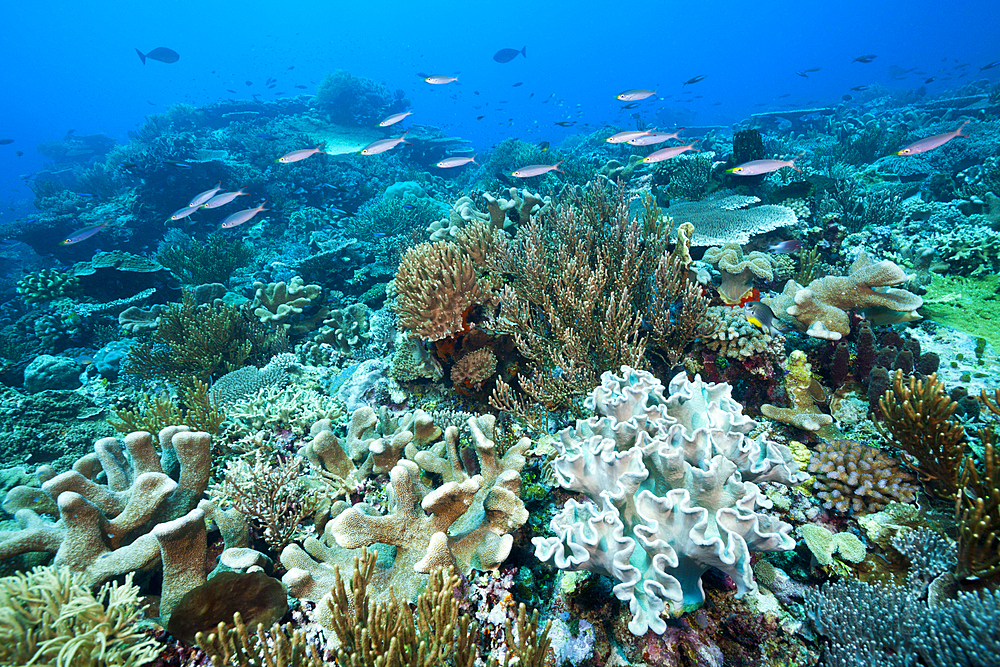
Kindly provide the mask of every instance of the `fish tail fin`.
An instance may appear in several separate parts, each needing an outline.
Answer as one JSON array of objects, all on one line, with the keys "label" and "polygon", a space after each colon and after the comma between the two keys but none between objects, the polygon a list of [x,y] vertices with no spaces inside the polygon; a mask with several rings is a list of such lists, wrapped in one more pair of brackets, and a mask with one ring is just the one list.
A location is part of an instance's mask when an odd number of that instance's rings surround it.
[{"label": "fish tail fin", "polygon": [[969,121],[970,120],[965,120],[956,131],[956,137],[967,137],[970,135],[966,134],[962,134],[962,130],[964,127]]},{"label": "fish tail fin", "polygon": [[806,154],[803,152],[797,155],[790,161],[791,163],[790,165],[796,172],[803,173],[803,170],[795,165],[795,161],[800,158]]},{"label": "fish tail fin", "polygon": [[478,154],[478,151],[476,154],[475,152],[472,158],[472,163],[478,165],[480,164],[478,163],[475,158]]},{"label": "fish tail fin", "polygon": [[140,58],[142,62],[142,64],[145,64],[146,60],[146,56],[140,51],[136,48],[136,52]]},{"label": "fish tail fin", "polygon": [[526,58],[526,46],[522,48],[521,52],[522,56]]},{"label": "fish tail fin", "polygon": [[562,173],[566,173],[562,170],[557,168],[559,167],[558,166],[564,162],[564,160],[559,160],[554,166],[554,170],[559,172]]}]

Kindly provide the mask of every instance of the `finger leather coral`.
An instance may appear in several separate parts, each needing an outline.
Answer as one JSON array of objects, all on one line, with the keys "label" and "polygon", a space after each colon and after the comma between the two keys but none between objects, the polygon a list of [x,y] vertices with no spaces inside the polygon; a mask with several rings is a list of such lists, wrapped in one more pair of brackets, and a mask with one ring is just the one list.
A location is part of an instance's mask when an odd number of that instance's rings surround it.
[{"label": "finger leather coral", "polygon": [[605,371],[601,383],[585,401],[585,406],[598,414],[561,432],[552,469],[561,487],[585,494],[585,501],[568,500],[549,525],[556,536],[533,538],[536,557],[566,570],[589,570],[617,579],[613,594],[629,606],[632,618],[628,628],[636,635],[667,630],[662,613],[676,614],[699,606],[705,599],[700,577],[712,566],[733,578],[739,596],[756,589],[750,558],[751,551],[781,551],[795,548],[790,525],[762,511],[772,506],[756,484],[770,481],[792,486],[805,479],[787,446],[748,436],[756,424],[731,397],[732,386],[703,382],[697,375],[692,383],[682,372],[671,381],[667,398],[663,384],[650,373],[623,366],[620,376]]}]

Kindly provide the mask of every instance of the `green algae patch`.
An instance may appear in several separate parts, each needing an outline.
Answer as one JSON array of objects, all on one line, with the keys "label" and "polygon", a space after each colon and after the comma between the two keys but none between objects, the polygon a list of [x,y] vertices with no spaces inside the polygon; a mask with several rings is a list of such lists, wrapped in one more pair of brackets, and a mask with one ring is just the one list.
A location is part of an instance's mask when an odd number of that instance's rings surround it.
[{"label": "green algae patch", "polygon": [[935,276],[924,297],[924,305],[919,312],[926,318],[938,323],[986,340],[995,350],[1000,348],[1000,296],[997,292],[1000,279],[996,274],[980,278],[949,276]]}]

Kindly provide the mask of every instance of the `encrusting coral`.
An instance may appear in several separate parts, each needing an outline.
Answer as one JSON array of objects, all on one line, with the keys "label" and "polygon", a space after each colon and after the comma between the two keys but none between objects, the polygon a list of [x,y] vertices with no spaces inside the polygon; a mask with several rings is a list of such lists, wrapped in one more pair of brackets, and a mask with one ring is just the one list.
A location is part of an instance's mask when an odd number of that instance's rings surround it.
[{"label": "encrusting coral", "polygon": [[792,280],[788,281],[782,293],[778,296],[763,300],[780,318],[784,314],[793,316],[797,322],[807,327],[806,333],[811,336],[831,340],[839,340],[850,333],[850,320],[847,311],[852,310],[878,307],[902,313],[912,313],[923,305],[922,298],[906,290],[889,287],[906,282],[907,276],[901,267],[887,259],[876,263],[862,250],[850,269],[848,276],[829,276],[813,280],[806,288]]},{"label": "encrusting coral", "polygon": [[671,381],[666,397],[663,384],[648,372],[622,367],[620,377],[607,371],[584,405],[598,414],[559,433],[558,456],[551,465],[561,487],[587,495],[583,503],[570,499],[549,524],[557,536],[533,538],[536,557],[562,569],[595,571],[617,580],[614,596],[629,603],[632,619],[628,630],[637,635],[666,632],[663,612],[677,613],[700,605],[705,599],[700,577],[712,566],[732,577],[739,596],[756,589],[749,551],[780,551],[793,549],[792,526],[760,511],[773,505],[756,484],[767,480],[791,486],[805,480],[787,447],[747,435],[756,425],[732,398],[729,384],[706,384],[698,377],[691,383],[682,372]]}]

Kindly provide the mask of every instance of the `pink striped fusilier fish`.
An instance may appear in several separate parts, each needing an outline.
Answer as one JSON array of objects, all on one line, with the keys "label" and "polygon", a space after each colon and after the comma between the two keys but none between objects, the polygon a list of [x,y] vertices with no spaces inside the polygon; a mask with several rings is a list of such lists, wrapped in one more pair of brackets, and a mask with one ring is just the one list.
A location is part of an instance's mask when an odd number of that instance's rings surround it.
[{"label": "pink striped fusilier fish", "polygon": [[726,172],[741,176],[752,176],[770,173],[785,167],[791,167],[796,171],[802,173],[801,169],[795,166],[794,162],[805,154],[801,153],[791,160],[770,160],[770,159],[750,161],[726,170]]},{"label": "pink striped fusilier fish", "polygon": [[215,188],[203,192],[197,195],[189,202],[188,206],[199,207],[217,194],[221,189],[221,182],[219,182]]},{"label": "pink striped fusilier fish", "polygon": [[391,137],[373,142],[360,151],[361,154],[366,156],[378,154],[389,150],[402,143],[408,144],[412,142],[405,142],[405,134],[399,137],[395,138]]},{"label": "pink striped fusilier fish", "polygon": [[559,160],[555,165],[531,165],[517,169],[511,173],[511,176],[518,178],[524,178],[537,176],[554,171],[563,172],[563,171],[557,167],[562,163],[563,160]]},{"label": "pink striped fusilier fish", "polygon": [[679,132],[685,128],[679,128],[676,132],[664,133],[653,132],[630,139],[626,142],[631,145],[640,146],[653,145],[665,142],[671,139],[679,139]]},{"label": "pink striped fusilier fish", "polygon": [[698,152],[693,145],[700,140],[695,140],[692,144],[681,146],[669,147],[658,150],[643,159],[643,163],[654,163],[675,157],[687,151],[693,151]]},{"label": "pink striped fusilier fish", "polygon": [[897,152],[896,155],[903,156],[923,153],[939,147],[954,138],[970,136],[960,132],[969,121],[964,121],[959,128],[951,132],[936,135],[922,139],[907,146]]},{"label": "pink striped fusilier fish", "polygon": [[444,75],[432,75],[425,78],[424,81],[427,83],[436,85],[445,84],[457,81],[457,77],[453,77]]},{"label": "pink striped fusilier fish", "polygon": [[169,217],[169,221],[175,221],[186,217],[190,215],[200,208],[200,204],[195,205],[190,205],[177,210]]},{"label": "pink striped fusilier fish", "polygon": [[476,153],[472,157],[450,157],[442,160],[434,165],[440,168],[452,168],[466,165],[470,163],[477,164],[480,164],[475,161]]},{"label": "pink striped fusilier fish", "polygon": [[65,239],[58,244],[61,246],[70,245],[75,244],[90,238],[109,225],[109,223],[102,223],[78,230],[72,233]]},{"label": "pink striped fusilier fish", "polygon": [[213,197],[204,203],[200,208],[210,209],[219,207],[229,203],[239,196],[250,194],[242,189],[238,191],[219,194]]},{"label": "pink striped fusilier fish", "polygon": [[632,89],[617,95],[617,99],[621,101],[625,101],[629,102],[634,101],[639,101],[650,97],[656,95],[656,90],[636,89]]},{"label": "pink striped fusilier fish", "polygon": [[258,212],[272,210],[269,208],[264,208],[265,201],[260,206],[253,208],[245,209],[230,215],[221,222],[220,228],[226,229],[238,226],[247,222],[253,218]]},{"label": "pink striped fusilier fish", "polygon": [[275,161],[284,164],[298,162],[318,153],[323,152],[323,143],[311,149],[303,149],[290,152],[279,158]]},{"label": "pink striped fusilier fish", "polygon": [[384,127],[392,125],[397,123],[401,121],[405,118],[414,112],[408,111],[391,115],[383,120],[379,123],[379,127]]},{"label": "pink striped fusilier fish", "polygon": [[616,144],[619,143],[626,143],[636,138],[652,134],[650,131],[624,131],[615,134],[605,140],[608,143]]}]

